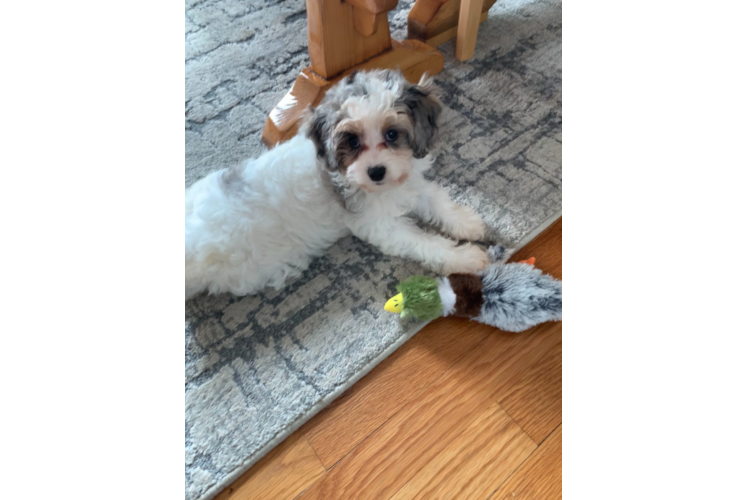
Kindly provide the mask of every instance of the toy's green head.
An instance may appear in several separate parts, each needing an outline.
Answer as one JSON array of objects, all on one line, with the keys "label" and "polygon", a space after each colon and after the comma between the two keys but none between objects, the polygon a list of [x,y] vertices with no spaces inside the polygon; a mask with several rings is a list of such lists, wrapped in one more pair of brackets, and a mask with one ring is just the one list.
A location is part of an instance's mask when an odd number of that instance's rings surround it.
[{"label": "toy's green head", "polygon": [[392,312],[400,312],[401,317],[412,316],[421,320],[432,320],[442,315],[442,305],[438,290],[438,283],[436,279],[424,276],[412,276],[400,284],[396,288],[401,293],[390,299],[385,306],[385,309]]}]

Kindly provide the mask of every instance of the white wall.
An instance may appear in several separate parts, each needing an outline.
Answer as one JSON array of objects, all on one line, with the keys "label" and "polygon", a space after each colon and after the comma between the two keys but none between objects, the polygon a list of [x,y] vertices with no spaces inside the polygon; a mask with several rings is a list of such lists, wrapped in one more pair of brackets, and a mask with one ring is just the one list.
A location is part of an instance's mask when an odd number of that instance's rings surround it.
[{"label": "white wall", "polygon": [[565,139],[561,144],[561,174],[562,178],[561,193],[561,208],[564,210],[577,210],[577,145],[576,140],[573,141]]}]

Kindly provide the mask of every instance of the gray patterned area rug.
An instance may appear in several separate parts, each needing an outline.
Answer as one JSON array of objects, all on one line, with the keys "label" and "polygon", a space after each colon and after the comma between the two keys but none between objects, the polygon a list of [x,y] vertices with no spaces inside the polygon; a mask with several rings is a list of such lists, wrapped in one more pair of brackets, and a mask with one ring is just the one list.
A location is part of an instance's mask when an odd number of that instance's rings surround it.
[{"label": "gray patterned area rug", "polygon": [[[416,263],[386,256],[352,236],[339,241],[325,256],[316,260],[305,274],[280,292],[271,291],[255,296],[200,296],[186,303],[185,370],[185,422],[186,498],[206,500],[217,494],[272,448],[414,334],[423,324],[401,324],[398,317],[382,310],[397,283],[410,275],[427,272]],[[435,79],[445,105],[435,165],[428,176],[448,188],[455,199],[477,209],[489,227],[487,240],[516,244],[558,215],[561,207],[561,0],[499,0],[481,26],[474,58],[464,64],[454,60],[454,41],[441,46],[446,68]],[[186,0],[186,86],[185,121],[187,187],[205,174],[263,152],[260,136],[267,114],[291,86],[299,71],[307,65],[305,0]],[[403,39],[411,0],[403,0],[389,18],[394,39]]]}]

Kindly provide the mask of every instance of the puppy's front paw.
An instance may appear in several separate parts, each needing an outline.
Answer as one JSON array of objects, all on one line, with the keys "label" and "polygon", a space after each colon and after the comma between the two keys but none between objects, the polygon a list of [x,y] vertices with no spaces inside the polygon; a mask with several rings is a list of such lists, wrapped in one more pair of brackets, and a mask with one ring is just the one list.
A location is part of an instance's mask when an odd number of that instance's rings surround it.
[{"label": "puppy's front paw", "polygon": [[463,245],[455,248],[453,253],[442,267],[442,273],[446,275],[454,273],[475,273],[481,271],[490,263],[490,259],[484,250],[477,246],[469,245]]},{"label": "puppy's front paw", "polygon": [[480,215],[468,207],[461,206],[460,215],[455,222],[449,232],[455,238],[459,240],[478,241],[483,239],[485,232],[485,227]]}]

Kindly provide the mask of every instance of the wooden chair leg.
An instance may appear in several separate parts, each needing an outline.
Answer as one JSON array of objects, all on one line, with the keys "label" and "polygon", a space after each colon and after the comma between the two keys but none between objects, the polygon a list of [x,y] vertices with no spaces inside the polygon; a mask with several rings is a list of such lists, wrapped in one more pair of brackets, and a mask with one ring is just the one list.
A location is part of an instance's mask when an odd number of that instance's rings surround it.
[{"label": "wooden chair leg", "polygon": [[457,33],[456,46],[456,58],[461,61],[465,61],[473,57],[475,48],[483,3],[483,0],[461,0]]}]

